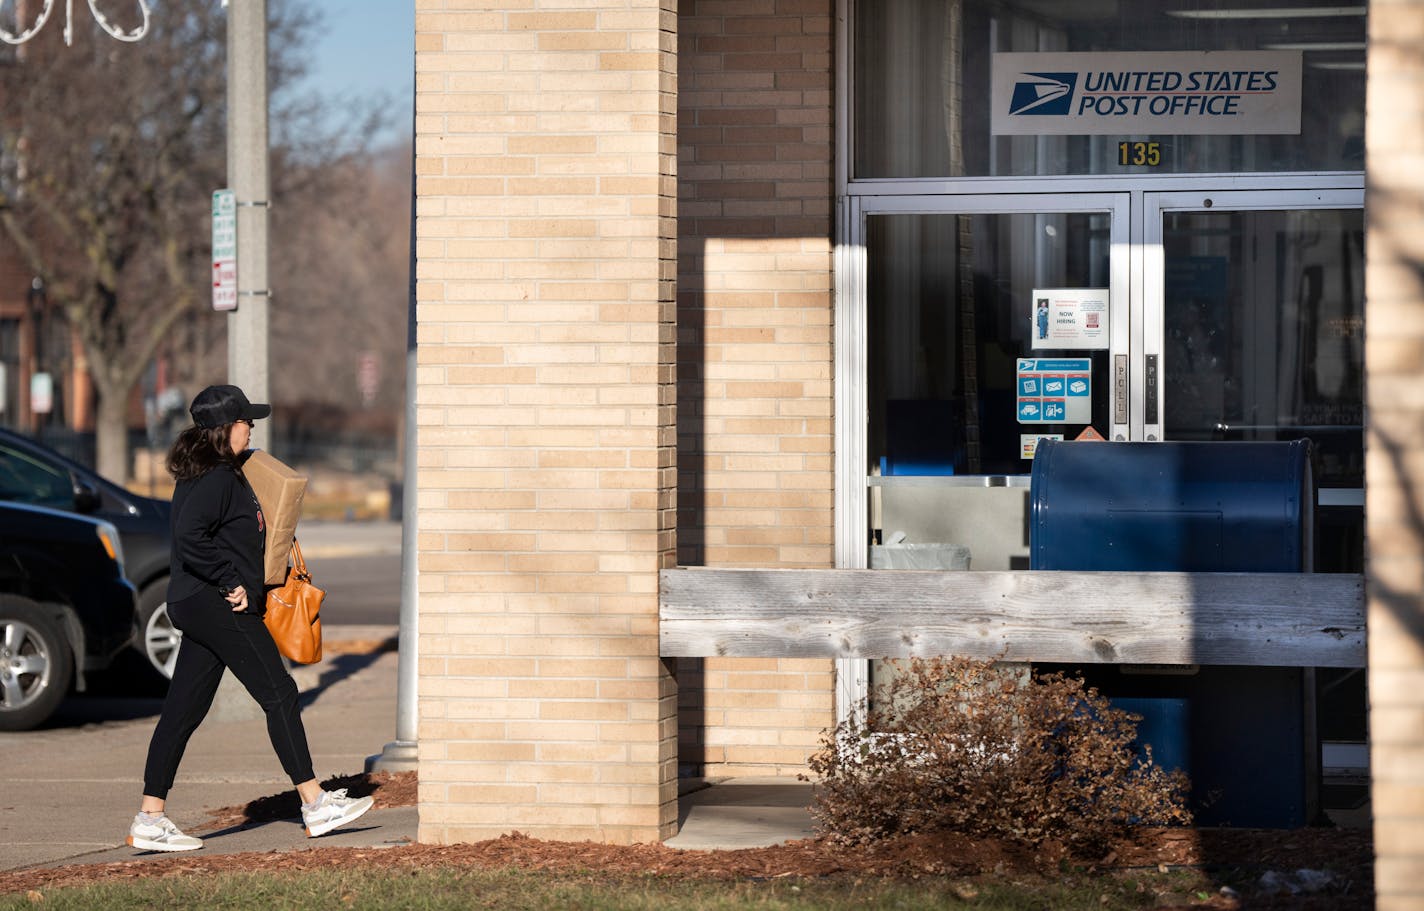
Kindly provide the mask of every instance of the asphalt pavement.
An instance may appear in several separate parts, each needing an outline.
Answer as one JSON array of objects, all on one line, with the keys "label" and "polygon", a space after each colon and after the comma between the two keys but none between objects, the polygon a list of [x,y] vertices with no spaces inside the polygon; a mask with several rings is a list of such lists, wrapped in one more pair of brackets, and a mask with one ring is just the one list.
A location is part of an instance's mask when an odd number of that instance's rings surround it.
[{"label": "asphalt pavement", "polygon": [[402,544],[402,528],[400,522],[388,521],[356,522],[303,521],[296,530],[305,560],[350,557],[400,556]]},{"label": "asphalt pavement", "polygon": [[387,522],[355,523],[325,522],[303,522],[297,533],[315,583],[327,592],[322,613],[324,626],[362,624],[367,625],[398,624],[401,582],[401,529],[399,523]]},{"label": "asphalt pavement", "polygon": [[[147,746],[162,702],[153,693],[93,692],[67,701],[55,718],[40,730],[0,734],[5,773],[0,795],[0,870],[165,857],[127,847],[123,842],[140,799]],[[212,812],[280,794],[292,788],[271,748],[261,711],[223,710],[223,696],[191,740],[167,805],[168,814],[183,831],[206,840],[201,854],[300,850],[330,846],[381,848],[414,842],[419,818],[415,807],[382,808],[378,790],[376,808],[353,824],[316,839],[307,839],[298,819],[213,829]],[[366,760],[395,738],[398,655],[394,648],[397,625],[324,623],[324,637],[332,646],[323,662],[293,669],[303,699],[303,719],[319,779],[362,773]],[[809,786],[786,779],[744,779],[724,782],[685,782],[681,809],[682,831],[668,844],[686,848],[726,848],[767,845],[810,835]],[[304,523],[299,532],[307,562],[400,554],[399,523]],[[398,563],[389,617],[398,617]]]}]

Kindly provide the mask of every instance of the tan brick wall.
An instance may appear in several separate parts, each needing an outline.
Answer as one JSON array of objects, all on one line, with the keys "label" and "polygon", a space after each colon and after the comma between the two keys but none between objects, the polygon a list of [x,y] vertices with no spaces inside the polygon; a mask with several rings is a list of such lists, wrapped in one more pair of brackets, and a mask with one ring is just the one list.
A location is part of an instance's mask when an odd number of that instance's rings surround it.
[{"label": "tan brick wall", "polygon": [[416,103],[420,614],[419,697],[420,840],[462,842],[516,830],[542,837],[626,842],[658,840],[673,833],[676,817],[675,684],[658,654],[657,571],[673,563],[675,526],[675,7],[672,0],[530,0],[506,11],[468,0],[416,0]]},{"label": "tan brick wall", "polygon": [[1375,0],[1370,3],[1366,141],[1367,194],[1366,343],[1368,404],[1367,495],[1369,674],[1377,907],[1384,911],[1424,908],[1424,393],[1424,172],[1424,0]]},{"label": "tan brick wall", "polygon": [[[678,198],[678,561],[685,565],[820,567],[833,565],[832,201],[834,0],[779,0],[762,3],[696,0],[679,4]],[[685,769],[715,775],[786,773],[801,770],[820,733],[833,719],[831,662],[824,661],[708,659],[679,661],[680,760]]]}]

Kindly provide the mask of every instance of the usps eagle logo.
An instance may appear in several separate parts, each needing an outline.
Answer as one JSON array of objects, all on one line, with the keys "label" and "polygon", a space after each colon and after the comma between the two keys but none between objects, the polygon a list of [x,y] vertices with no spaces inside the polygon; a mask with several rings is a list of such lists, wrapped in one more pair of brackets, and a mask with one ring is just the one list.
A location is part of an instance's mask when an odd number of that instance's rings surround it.
[{"label": "usps eagle logo", "polygon": [[1010,115],[1068,115],[1071,110],[1072,97],[1078,74],[1071,73],[1022,73],[1023,78],[1015,83],[1010,105]]}]

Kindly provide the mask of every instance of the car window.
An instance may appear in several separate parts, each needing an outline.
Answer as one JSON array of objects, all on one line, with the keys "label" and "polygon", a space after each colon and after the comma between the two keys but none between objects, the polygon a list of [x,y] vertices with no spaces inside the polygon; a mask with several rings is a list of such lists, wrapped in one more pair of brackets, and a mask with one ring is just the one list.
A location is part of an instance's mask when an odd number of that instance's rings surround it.
[{"label": "car window", "polygon": [[68,472],[58,467],[45,464],[17,451],[0,446],[0,499],[67,510],[73,509],[74,503],[73,485]]}]

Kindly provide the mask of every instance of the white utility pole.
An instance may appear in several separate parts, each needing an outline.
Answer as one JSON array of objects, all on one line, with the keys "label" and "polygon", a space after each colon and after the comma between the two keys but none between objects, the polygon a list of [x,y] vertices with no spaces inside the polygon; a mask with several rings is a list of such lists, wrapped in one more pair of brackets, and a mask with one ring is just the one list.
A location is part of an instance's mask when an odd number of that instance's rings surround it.
[{"label": "white utility pole", "polygon": [[[228,382],[241,387],[251,402],[270,403],[268,375],[268,219],[269,180],[266,0],[223,0],[228,12],[227,54],[227,179],[236,200],[237,268],[237,306],[228,316]],[[228,721],[261,718],[262,711],[229,670],[224,673],[210,716]],[[250,447],[268,449],[268,421],[257,421],[252,431]]]},{"label": "white utility pole", "polygon": [[401,603],[399,617],[396,739],[386,744],[382,752],[367,758],[365,771],[388,772],[417,770],[418,764],[418,587],[417,355],[416,254],[416,197],[414,152],[412,149],[408,294],[408,313],[406,375],[406,396],[403,449]]},{"label": "white utility pole", "polygon": [[[252,402],[270,402],[269,388],[268,241],[269,179],[267,49],[267,0],[229,0],[228,7],[227,58],[227,164],[228,186],[235,193],[237,209],[237,273],[238,305],[228,318],[228,381],[242,388]],[[268,448],[267,422],[258,422],[252,436],[252,448]]]}]

